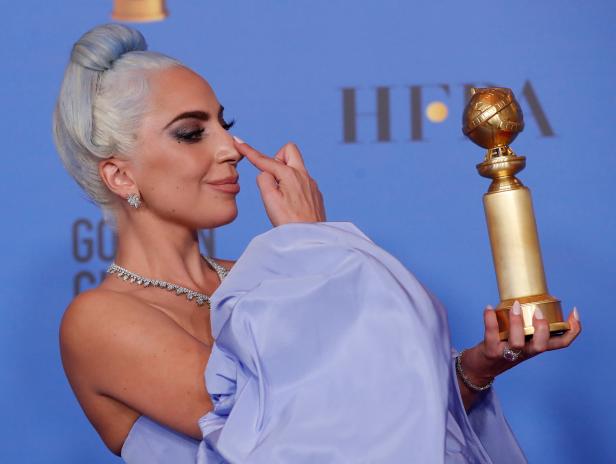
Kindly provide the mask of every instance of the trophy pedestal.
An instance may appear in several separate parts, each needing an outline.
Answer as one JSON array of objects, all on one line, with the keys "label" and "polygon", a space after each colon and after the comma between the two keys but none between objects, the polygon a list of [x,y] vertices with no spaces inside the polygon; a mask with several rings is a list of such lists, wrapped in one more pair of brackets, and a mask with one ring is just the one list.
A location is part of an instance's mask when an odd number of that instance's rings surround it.
[{"label": "trophy pedestal", "polygon": [[[570,327],[563,317],[560,300],[549,294],[544,272],[530,190],[526,187],[514,176],[506,176],[495,179],[483,199],[501,302],[495,309],[499,326],[499,336],[502,341],[509,338],[509,312],[515,300],[519,301],[524,322],[524,332],[528,339],[534,334],[533,315],[536,309],[540,308],[549,325],[551,336],[561,334]],[[511,156],[507,159],[478,164],[479,171],[490,176],[495,169],[513,171],[524,167],[524,157]]]},{"label": "trophy pedestal", "polygon": [[165,0],[115,0],[112,13],[112,19],[119,21],[136,22],[145,22],[162,20],[166,18],[168,14],[165,4]]},{"label": "trophy pedestal", "polygon": [[[516,298],[520,304],[524,327],[524,333],[529,339],[534,334],[533,315],[536,308],[540,308],[549,325],[550,336],[559,335],[570,329],[568,322],[563,321],[563,317],[560,300],[550,295],[544,295]],[[495,310],[499,326],[499,336],[500,340],[504,340],[508,339],[509,333],[509,312],[515,300],[514,298],[509,300],[501,301]]]}]

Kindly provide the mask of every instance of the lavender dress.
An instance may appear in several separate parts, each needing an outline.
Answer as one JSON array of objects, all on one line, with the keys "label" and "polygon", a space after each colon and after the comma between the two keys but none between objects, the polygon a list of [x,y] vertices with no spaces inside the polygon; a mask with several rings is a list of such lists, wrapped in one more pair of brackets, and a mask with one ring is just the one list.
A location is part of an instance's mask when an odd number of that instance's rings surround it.
[{"label": "lavender dress", "polygon": [[185,463],[208,464],[328,464],[487,463],[511,464],[527,462],[502,412],[493,388],[487,391],[468,414],[464,410],[455,373],[454,360],[446,314],[440,303],[399,261],[377,245],[350,222],[323,222],[319,223],[292,223],[278,226],[254,238],[212,296],[211,322],[215,343],[204,376],[215,409],[198,420],[204,439],[197,441],[177,433],[143,416],[136,421],[122,449],[122,458],[129,464]]}]

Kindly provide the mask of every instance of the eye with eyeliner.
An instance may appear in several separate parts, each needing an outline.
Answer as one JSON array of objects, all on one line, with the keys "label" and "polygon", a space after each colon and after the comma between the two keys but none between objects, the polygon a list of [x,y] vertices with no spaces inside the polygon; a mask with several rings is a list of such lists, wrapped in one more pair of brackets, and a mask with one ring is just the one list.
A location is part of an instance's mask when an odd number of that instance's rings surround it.
[{"label": "eye with eyeliner", "polygon": [[[180,128],[176,129],[173,133],[174,138],[176,139],[178,143],[184,142],[185,143],[195,143],[202,140],[205,130],[202,126],[197,128]],[[230,122],[226,122],[221,113],[219,116],[219,122],[224,129],[228,130],[235,125],[235,120],[231,120]]]},{"label": "eye with eyeliner", "polygon": [[204,128],[196,128],[198,129],[192,128],[187,129],[185,128],[178,128],[174,133],[174,137],[178,143],[183,142],[190,143],[194,143],[200,141],[205,130]]}]

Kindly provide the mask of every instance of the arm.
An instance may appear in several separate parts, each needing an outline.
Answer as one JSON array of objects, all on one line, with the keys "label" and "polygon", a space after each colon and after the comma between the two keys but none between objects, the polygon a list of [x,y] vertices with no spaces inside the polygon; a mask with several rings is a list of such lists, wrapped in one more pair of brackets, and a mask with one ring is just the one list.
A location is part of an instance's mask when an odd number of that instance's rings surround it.
[{"label": "arm", "polygon": [[63,365],[72,388],[89,419],[107,446],[118,455],[124,438],[111,431],[102,421],[95,406],[101,397],[111,398],[135,411],[188,436],[201,440],[202,436],[197,420],[213,407],[205,386],[203,372],[209,358],[210,348],[194,338],[170,318],[127,294],[97,289],[79,294],[66,310],[60,329],[60,343]]}]

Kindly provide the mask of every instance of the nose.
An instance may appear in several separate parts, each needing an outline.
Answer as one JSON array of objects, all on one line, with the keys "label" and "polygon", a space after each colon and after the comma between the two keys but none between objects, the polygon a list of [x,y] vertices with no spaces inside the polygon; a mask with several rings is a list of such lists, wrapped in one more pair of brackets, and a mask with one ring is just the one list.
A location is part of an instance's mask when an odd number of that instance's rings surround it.
[{"label": "nose", "polygon": [[240,154],[235,147],[232,136],[229,134],[225,139],[225,143],[219,150],[216,156],[216,161],[220,163],[230,162],[234,165],[238,164],[244,157],[244,155]]}]

